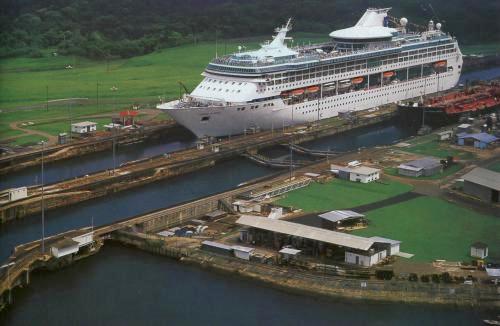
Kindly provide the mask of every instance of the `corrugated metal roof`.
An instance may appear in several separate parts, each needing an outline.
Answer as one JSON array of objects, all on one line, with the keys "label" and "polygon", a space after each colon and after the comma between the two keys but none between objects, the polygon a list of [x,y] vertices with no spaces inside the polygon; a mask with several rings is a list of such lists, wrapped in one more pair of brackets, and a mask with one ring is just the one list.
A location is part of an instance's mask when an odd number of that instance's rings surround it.
[{"label": "corrugated metal roof", "polygon": [[257,216],[243,215],[235,222],[238,224],[289,235],[310,239],[345,247],[362,250],[368,250],[373,245],[374,241],[370,239],[358,236],[323,229],[290,222],[286,221],[270,219]]},{"label": "corrugated metal roof", "polygon": [[332,222],[336,222],[348,219],[359,218],[364,217],[364,215],[355,212],[350,210],[335,210],[319,215],[319,217],[327,220]]},{"label": "corrugated metal roof", "polygon": [[466,181],[478,184],[495,190],[500,191],[500,173],[478,167],[463,176],[463,179]]},{"label": "corrugated metal roof", "polygon": [[284,248],[280,250],[279,253],[293,255],[295,255],[301,252],[301,250],[290,248]]},{"label": "corrugated metal roof", "polygon": [[402,242],[400,241],[391,239],[375,236],[374,236],[369,239],[371,239],[375,242],[380,243],[387,243],[392,245],[399,244]]},{"label": "corrugated metal roof", "polygon": [[230,251],[232,250],[232,247],[224,244],[212,241],[210,241],[206,240],[202,242],[202,244],[210,247],[214,247]]},{"label": "corrugated metal roof", "polygon": [[428,169],[436,167],[440,165],[440,161],[437,159],[430,157],[426,157],[419,159],[408,162],[399,166],[401,168],[407,168],[408,166],[420,169]]},{"label": "corrugated metal roof", "polygon": [[231,247],[233,248],[231,249],[244,252],[251,252],[255,250],[255,249],[251,247],[247,247],[235,245]]},{"label": "corrugated metal roof", "polygon": [[463,139],[467,139],[471,138],[478,141],[488,144],[498,140],[498,138],[494,136],[487,133],[477,133],[473,134],[461,133],[457,135],[458,138]]}]

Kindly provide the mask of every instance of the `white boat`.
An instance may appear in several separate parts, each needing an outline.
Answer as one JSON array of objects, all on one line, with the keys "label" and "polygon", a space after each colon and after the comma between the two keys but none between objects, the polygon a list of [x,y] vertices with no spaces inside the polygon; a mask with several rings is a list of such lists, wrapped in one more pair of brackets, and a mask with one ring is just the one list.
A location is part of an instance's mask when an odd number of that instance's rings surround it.
[{"label": "white boat", "polygon": [[[390,103],[450,89],[457,84],[462,70],[462,55],[456,39],[443,31],[441,24],[430,21],[424,32],[409,31],[407,18],[391,19],[393,26],[389,27],[389,8],[383,9],[368,9],[355,26],[335,31],[330,34],[331,41],[321,44],[290,48],[286,45],[287,33],[292,29],[290,19],[287,24],[277,29],[273,41],[262,44],[260,50],[241,52],[217,58],[210,62],[202,74],[204,80],[189,94],[185,94],[181,99],[158,105],[159,109],[164,110],[180,124],[192,131],[198,137],[242,134],[249,129],[266,130],[316,121],[337,116],[339,112],[364,110]],[[306,91],[312,89],[320,91]]]}]

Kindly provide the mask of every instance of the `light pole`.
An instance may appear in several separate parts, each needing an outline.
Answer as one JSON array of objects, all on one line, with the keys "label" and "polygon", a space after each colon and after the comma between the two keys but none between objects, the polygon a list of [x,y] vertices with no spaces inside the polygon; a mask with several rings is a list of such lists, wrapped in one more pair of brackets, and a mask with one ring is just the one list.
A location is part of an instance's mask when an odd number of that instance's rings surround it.
[{"label": "light pole", "polygon": [[[113,124],[113,142],[112,146],[113,164],[113,175],[115,174],[116,164],[116,127],[114,123]],[[118,89],[116,86],[112,86],[110,90],[113,92],[114,104],[113,112],[114,111],[116,111],[116,91],[118,91]]]},{"label": "light pole", "polygon": [[11,293],[10,276],[10,268],[8,268],[12,266],[16,263],[14,262],[10,262],[12,263],[5,264],[1,266],[0,265],[0,269],[2,269],[6,268],[7,270],[7,282],[9,285],[8,302],[10,305],[11,301]]},{"label": "light pole", "polygon": [[42,213],[41,217],[42,221],[42,244],[41,248],[42,254],[43,255],[45,251],[45,232],[44,227],[45,221],[45,216],[44,211],[45,213],[44,200],[44,157],[45,141],[40,142],[42,146],[41,161],[41,207]]}]

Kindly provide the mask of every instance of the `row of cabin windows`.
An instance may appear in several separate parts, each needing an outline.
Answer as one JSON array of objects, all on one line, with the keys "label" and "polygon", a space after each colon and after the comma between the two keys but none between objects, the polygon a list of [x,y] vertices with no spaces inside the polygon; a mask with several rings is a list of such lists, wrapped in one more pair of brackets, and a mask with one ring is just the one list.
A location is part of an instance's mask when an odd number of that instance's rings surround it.
[{"label": "row of cabin windows", "polygon": [[[387,65],[395,63],[427,58],[448,53],[456,52],[456,47],[446,51],[435,51],[435,48],[427,53],[423,54],[409,55],[408,52],[404,52],[400,55],[385,56],[380,58],[367,60],[360,60],[347,63],[332,65],[326,65],[322,67],[313,68],[296,72],[291,72],[274,74],[269,76],[270,79],[274,79],[274,85],[278,85],[282,83],[286,83],[325,76],[338,74],[375,67],[383,65]],[[269,81],[267,85],[273,85],[273,81]]]},{"label": "row of cabin windows", "polygon": [[[266,103],[262,105],[263,107],[274,106],[274,103]],[[247,107],[252,110],[254,109],[258,109],[259,107],[259,105],[256,105],[254,106]],[[245,107],[241,107],[237,108],[237,111],[243,111],[247,108]]]},{"label": "row of cabin windows", "polygon": [[[347,102],[335,104],[330,107],[326,108],[320,108],[319,111],[323,111],[323,110],[336,107],[343,106],[347,104],[353,104],[361,102],[366,100],[371,100],[375,98],[382,98],[390,94],[380,94],[376,95],[366,94],[363,98]],[[347,99],[360,96],[358,93],[354,95],[350,95],[340,98],[336,98],[324,101],[320,104],[330,103],[334,103],[338,101],[343,101]],[[402,89],[400,90],[396,90],[395,93],[400,93],[407,92],[410,90],[414,90],[422,87],[413,86],[414,87]],[[319,105],[316,103],[312,103],[314,104],[310,104],[296,108],[295,107],[295,111]],[[385,93],[388,89],[392,89],[396,86],[387,86],[382,89],[374,90],[377,92],[385,91]],[[302,114],[318,112],[318,108],[307,111],[303,111]],[[429,82],[429,86],[432,86],[436,84],[436,82]],[[411,84],[417,83],[417,80],[412,82],[408,82]],[[364,98],[369,95],[370,96],[368,99]],[[394,95],[394,91],[390,93]]]},{"label": "row of cabin windows", "polygon": [[[289,83],[285,85],[282,86],[270,87],[270,90],[275,90],[287,89],[292,86],[300,86],[301,83],[293,83],[293,78],[291,78]],[[350,75],[346,73],[347,74],[339,74],[338,78],[342,78],[346,77],[346,78]],[[282,81],[278,80],[276,81],[276,85],[282,84],[281,83]],[[287,79],[283,81],[283,84],[287,83],[289,79]],[[368,69],[368,71],[372,71],[377,69],[375,68],[371,68],[373,69]],[[321,77],[321,75],[320,74],[316,74],[317,77]],[[314,76],[313,76],[309,78],[314,78]],[[406,68],[410,68],[412,67],[408,67]],[[304,78],[304,80],[306,79],[308,78]]]}]

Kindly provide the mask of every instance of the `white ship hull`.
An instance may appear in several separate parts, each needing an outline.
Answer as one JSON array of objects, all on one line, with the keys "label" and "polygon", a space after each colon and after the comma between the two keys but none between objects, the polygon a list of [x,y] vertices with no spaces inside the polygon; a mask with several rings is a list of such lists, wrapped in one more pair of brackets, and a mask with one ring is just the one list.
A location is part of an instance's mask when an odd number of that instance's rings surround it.
[{"label": "white ship hull", "polygon": [[[209,136],[216,137],[241,134],[251,128],[257,128],[261,130],[281,129],[288,126],[321,120],[337,116],[339,112],[364,110],[386,104],[450,89],[457,84],[460,76],[459,69],[453,71],[421,79],[407,81],[369,90],[363,90],[330,97],[319,100],[308,101],[293,105],[285,105],[282,100],[273,100],[274,106],[263,107],[260,104],[258,109],[246,109],[242,111],[237,110],[241,105],[235,106],[196,108],[175,108],[169,103],[158,106],[166,110],[172,118],[192,132],[198,137]],[[204,116],[210,119],[202,121]],[[461,61],[456,64],[461,65]]]}]

